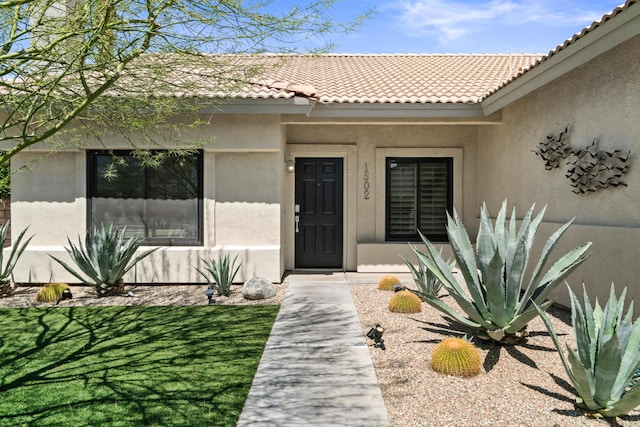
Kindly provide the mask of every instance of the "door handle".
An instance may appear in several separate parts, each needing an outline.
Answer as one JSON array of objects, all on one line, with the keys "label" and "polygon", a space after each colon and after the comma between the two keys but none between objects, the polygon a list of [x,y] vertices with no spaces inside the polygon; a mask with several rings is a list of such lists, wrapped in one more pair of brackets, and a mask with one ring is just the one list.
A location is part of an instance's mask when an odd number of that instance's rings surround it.
[{"label": "door handle", "polygon": [[295,215],[294,219],[295,223],[295,233],[299,233],[299,225],[300,219],[299,215]]}]

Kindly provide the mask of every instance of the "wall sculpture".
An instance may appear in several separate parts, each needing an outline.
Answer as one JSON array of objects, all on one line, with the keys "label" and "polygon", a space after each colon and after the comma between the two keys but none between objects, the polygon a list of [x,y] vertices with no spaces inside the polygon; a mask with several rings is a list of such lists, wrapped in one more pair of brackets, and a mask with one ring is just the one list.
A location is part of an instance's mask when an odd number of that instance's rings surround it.
[{"label": "wall sculpture", "polygon": [[580,194],[595,192],[609,187],[628,186],[621,178],[628,172],[629,165],[630,151],[616,150],[611,151],[599,150],[597,138],[593,140],[592,144],[583,149],[574,149],[569,142],[569,125],[557,135],[551,134],[547,136],[545,140],[540,142],[534,153],[543,159],[546,170],[557,169],[565,160],[569,167],[565,174],[569,180],[573,193]]}]

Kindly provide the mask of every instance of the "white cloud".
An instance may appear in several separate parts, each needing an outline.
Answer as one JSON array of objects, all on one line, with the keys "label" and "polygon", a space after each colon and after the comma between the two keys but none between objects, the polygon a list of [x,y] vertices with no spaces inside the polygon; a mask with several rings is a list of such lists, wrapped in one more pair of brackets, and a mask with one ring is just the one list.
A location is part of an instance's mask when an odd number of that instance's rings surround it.
[{"label": "white cloud", "polygon": [[401,0],[396,3],[396,8],[400,13],[398,25],[406,33],[413,36],[435,36],[440,44],[445,46],[473,33],[482,31],[488,27],[505,26],[515,26],[526,23],[538,23],[543,27],[551,27],[561,25],[587,25],[603,16],[603,11],[584,11],[584,3],[581,8],[580,2],[549,0],[522,0],[458,1],[436,0]]}]

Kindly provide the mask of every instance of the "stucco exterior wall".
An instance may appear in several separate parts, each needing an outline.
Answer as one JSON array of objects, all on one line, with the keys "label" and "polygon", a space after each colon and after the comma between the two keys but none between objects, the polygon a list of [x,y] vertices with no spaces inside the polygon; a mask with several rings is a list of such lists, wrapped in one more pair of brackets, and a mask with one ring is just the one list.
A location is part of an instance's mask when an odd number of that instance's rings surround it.
[{"label": "stucco exterior wall", "polygon": [[[344,161],[344,231],[343,268],[348,271],[377,272],[407,271],[399,255],[413,258],[407,243],[385,242],[385,157],[452,157],[454,161],[454,205],[472,236],[477,233],[479,208],[483,200],[494,214],[504,198],[517,207],[520,218],[531,204],[549,205],[537,244],[537,252],[552,231],[571,218],[577,218],[558,247],[557,256],[585,241],[593,241],[593,255],[569,280],[576,289],[584,280],[594,296],[604,297],[611,281],[630,287],[631,298],[640,297],[639,268],[636,258],[640,233],[640,203],[636,194],[640,184],[640,171],[634,159],[640,149],[640,61],[640,35],[628,41],[504,108],[487,122],[473,121],[383,123],[370,119],[354,119],[347,123],[282,118],[279,114],[222,114],[204,118],[209,123],[196,128],[183,127],[176,139],[204,143],[203,246],[162,248],[146,259],[127,277],[128,282],[186,283],[203,281],[192,266],[200,264],[203,257],[215,257],[224,250],[242,261],[239,282],[260,275],[277,283],[285,270],[294,269],[294,202],[295,174],[286,173],[286,161],[304,157],[341,157]],[[85,234],[87,225],[86,152],[73,147],[45,157],[46,147],[35,147],[14,157],[11,168],[21,171],[12,178],[12,235],[27,227],[35,237],[15,269],[16,282],[77,281],[48,256],[52,254],[68,260],[64,247],[68,239]],[[566,165],[548,172],[534,152],[547,135],[560,132],[569,124],[570,142],[575,149],[585,148],[597,138],[600,150],[632,150],[631,168],[623,180],[629,185],[581,195],[574,194],[566,176]],[[101,142],[87,141],[87,148],[127,149],[130,143],[107,132]],[[567,304],[566,291],[561,292],[560,302]]]},{"label": "stucco exterior wall", "polygon": [[[258,275],[278,283],[282,275],[280,239],[280,201],[283,175],[282,132],[279,116],[226,115],[214,117],[210,124],[196,129],[185,129],[182,138],[209,142],[204,146],[203,187],[203,246],[163,247],[141,262],[126,278],[127,282],[148,283],[189,283],[203,281],[192,266],[201,264],[201,258],[217,257],[220,251],[229,252],[233,258],[237,253],[242,266],[236,280],[243,281]],[[12,232],[16,233],[27,226],[34,237],[14,272],[15,282],[43,282],[56,281],[77,282],[77,280],[50,258],[49,253],[69,261],[64,247],[69,236],[75,242],[78,235],[84,236],[87,226],[86,151],[67,151],[43,157],[37,148],[20,154],[12,159],[12,168],[22,170],[13,177]],[[107,148],[127,148],[128,144],[112,136],[104,137],[103,142]],[[94,148],[105,148],[96,143]]]},{"label": "stucco exterior wall", "polygon": [[[611,281],[615,282],[620,291],[623,286],[628,286],[633,299],[640,297],[640,265],[637,261],[640,237],[640,201],[638,197],[640,185],[640,168],[635,158],[640,152],[640,61],[640,37],[635,37],[505,108],[503,112],[503,126],[480,127],[478,142],[478,189],[480,200],[486,201],[491,212],[496,212],[502,200],[508,198],[509,206],[516,205],[521,217],[532,203],[548,207],[538,244],[542,245],[550,232],[575,216],[575,224],[569,229],[557,254],[567,251],[584,241],[593,241],[592,257],[569,278],[572,289],[580,291],[581,281],[586,284],[593,299],[597,296],[605,300]],[[570,126],[570,143],[576,149],[585,148],[597,138],[600,150],[631,150],[632,159],[629,171],[623,180],[629,187],[609,188],[586,194],[573,194],[570,182],[565,176],[568,166],[564,165],[557,169],[545,170],[543,160],[534,154],[538,144],[549,134],[557,134],[568,125]],[[561,303],[569,304],[564,288],[559,294]]]},{"label": "stucco exterior wall", "polygon": [[[288,155],[301,156],[322,154],[327,156],[334,155],[346,157],[350,169],[346,171],[345,223],[354,236],[345,240],[345,250],[347,254],[346,269],[364,272],[407,271],[400,254],[411,257],[408,245],[384,241],[385,210],[384,191],[384,159],[386,155],[413,157],[454,157],[454,204],[461,216],[470,224],[471,230],[475,232],[476,214],[478,204],[476,187],[477,175],[477,147],[476,142],[478,125],[374,125],[365,123],[357,125],[297,125],[287,126]],[[285,268],[293,268],[293,255],[286,258]],[[293,230],[290,219],[285,219],[285,227]],[[293,193],[293,179],[289,191]]]}]

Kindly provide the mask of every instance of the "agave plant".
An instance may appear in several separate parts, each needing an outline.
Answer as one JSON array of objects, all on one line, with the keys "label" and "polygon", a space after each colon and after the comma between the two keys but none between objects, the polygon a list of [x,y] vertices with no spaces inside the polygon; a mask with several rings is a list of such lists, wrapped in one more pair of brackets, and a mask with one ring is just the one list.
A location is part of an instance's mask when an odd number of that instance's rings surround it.
[{"label": "agave plant", "polygon": [[3,257],[4,253],[2,249],[6,240],[9,227],[9,222],[8,222],[0,226],[0,296],[8,295],[12,293],[12,289],[10,279],[12,273],[20,257],[33,237],[33,236],[30,237],[23,242],[22,241],[27,230],[26,227],[12,243],[8,259],[5,264]]},{"label": "agave plant", "polygon": [[213,284],[219,296],[229,296],[231,290],[231,286],[235,277],[239,270],[241,263],[236,266],[238,255],[231,261],[229,254],[221,254],[218,255],[218,260],[210,259],[201,259],[205,263],[205,267],[204,271],[195,266],[196,270],[206,279],[208,283]]},{"label": "agave plant", "polygon": [[537,309],[548,330],[559,353],[566,372],[578,395],[576,399],[578,406],[593,412],[597,412],[606,417],[614,417],[625,414],[640,405],[640,382],[634,380],[640,367],[640,320],[633,321],[633,301],[624,317],[623,313],[626,287],[618,300],[612,283],[609,299],[603,310],[597,300],[593,309],[583,284],[584,310],[573,292],[569,289],[571,301],[573,331],[577,349],[570,348],[567,344],[568,358],[564,354],[551,322],[541,309]]},{"label": "agave plant", "polygon": [[77,247],[68,239],[69,247],[64,247],[80,272],[54,256],[50,255],[53,259],[63,266],[66,270],[85,284],[93,286],[99,296],[115,295],[123,291],[123,276],[140,261],[159,248],[154,248],[137,255],[136,251],[141,245],[144,239],[138,235],[125,239],[125,229],[117,229],[111,225],[107,226],[103,225],[99,228],[87,233],[84,244],[79,237]]},{"label": "agave plant", "polygon": [[[412,277],[420,292],[419,296],[424,300],[423,293],[437,297],[443,285],[441,281],[431,272],[420,258],[418,260],[418,267],[414,266],[410,261],[403,257],[402,257],[405,263],[408,267],[412,275]],[[447,263],[451,272],[455,267],[455,260],[448,259]],[[414,245],[410,245],[415,253],[417,249]],[[423,242],[426,240],[422,234]],[[440,249],[440,256],[442,252]]]},{"label": "agave plant", "polygon": [[590,242],[582,244],[560,258],[543,274],[544,268],[556,243],[572,222],[570,221],[552,234],[547,241],[527,283],[525,277],[536,232],[544,214],[545,208],[533,219],[534,204],[528,211],[517,231],[515,208],[512,213],[510,221],[506,222],[506,200],[497,215],[494,228],[484,203],[481,210],[480,228],[477,236],[475,253],[467,232],[456,211],[453,217],[449,216],[447,230],[453,254],[464,279],[465,290],[454,277],[448,265],[434,245],[421,235],[427,249],[426,254],[414,247],[416,255],[443,285],[467,317],[462,315],[434,295],[420,293],[426,302],[462,324],[480,331],[479,337],[509,344],[516,342],[527,335],[526,325],[538,315],[533,302],[545,310],[552,304],[549,295],[565,277],[587,259]]}]

